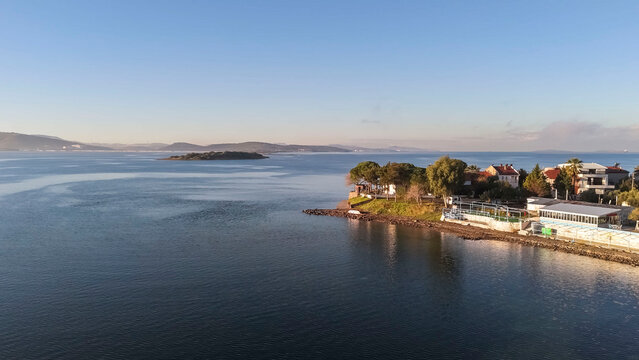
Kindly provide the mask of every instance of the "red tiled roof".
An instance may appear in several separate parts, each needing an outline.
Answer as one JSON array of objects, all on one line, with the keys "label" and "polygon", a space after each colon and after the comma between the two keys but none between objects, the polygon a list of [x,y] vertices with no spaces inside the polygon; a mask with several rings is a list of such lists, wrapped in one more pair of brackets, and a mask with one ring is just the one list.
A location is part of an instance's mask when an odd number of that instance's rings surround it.
[{"label": "red tiled roof", "polygon": [[512,166],[508,165],[498,165],[500,166],[493,165],[493,167],[497,170],[498,174],[503,175],[518,175],[518,173]]},{"label": "red tiled roof", "polygon": [[555,180],[558,176],[560,172],[560,169],[556,168],[557,169],[551,169],[544,171],[544,175],[549,179],[551,180]]},{"label": "red tiled roof", "polygon": [[619,167],[612,166],[608,166],[606,170],[606,173],[628,173],[630,172]]}]

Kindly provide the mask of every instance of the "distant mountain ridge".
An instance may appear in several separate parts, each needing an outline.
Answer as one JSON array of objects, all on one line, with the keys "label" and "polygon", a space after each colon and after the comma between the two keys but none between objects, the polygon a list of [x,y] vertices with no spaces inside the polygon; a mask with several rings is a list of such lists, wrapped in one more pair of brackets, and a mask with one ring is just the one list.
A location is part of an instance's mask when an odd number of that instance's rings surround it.
[{"label": "distant mountain ridge", "polygon": [[146,144],[88,144],[65,140],[54,136],[44,135],[31,135],[9,132],[0,132],[0,151],[76,151],[80,150],[105,151],[175,151],[208,152],[212,151],[221,152],[225,151],[266,153],[289,152],[350,152],[351,150],[335,146],[311,145],[299,145],[277,144],[261,142],[223,143],[203,146],[184,142],[177,142],[170,145],[160,143]]},{"label": "distant mountain ridge", "polygon": [[92,150],[112,150],[109,148],[101,146],[90,145],[78,142],[68,141],[55,137],[43,135],[30,135],[7,132],[0,132],[0,150],[9,151],[50,151],[54,150],[63,151]]},{"label": "distant mountain ridge", "polygon": [[182,142],[177,142],[162,148],[158,150],[167,151],[224,151],[247,152],[267,153],[288,152],[350,152],[351,150],[339,147],[318,145],[297,145],[293,144],[289,145],[276,144],[263,142],[253,142],[231,143],[213,144],[205,146]]}]

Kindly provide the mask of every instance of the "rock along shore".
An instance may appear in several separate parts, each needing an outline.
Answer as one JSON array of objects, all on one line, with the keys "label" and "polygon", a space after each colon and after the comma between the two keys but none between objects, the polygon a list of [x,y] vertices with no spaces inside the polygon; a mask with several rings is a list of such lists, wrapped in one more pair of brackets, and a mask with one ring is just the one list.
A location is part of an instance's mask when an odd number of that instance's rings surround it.
[{"label": "rock along shore", "polygon": [[407,217],[372,214],[349,214],[348,210],[338,209],[308,209],[303,211],[306,214],[312,215],[341,217],[355,220],[376,222],[420,228],[425,228],[456,235],[464,239],[475,240],[496,240],[522,244],[522,245],[545,248],[600,259],[636,266],[639,266],[639,254],[632,253],[569,242],[544,238],[536,236],[526,236],[513,233],[509,233],[452,223],[420,220]]}]

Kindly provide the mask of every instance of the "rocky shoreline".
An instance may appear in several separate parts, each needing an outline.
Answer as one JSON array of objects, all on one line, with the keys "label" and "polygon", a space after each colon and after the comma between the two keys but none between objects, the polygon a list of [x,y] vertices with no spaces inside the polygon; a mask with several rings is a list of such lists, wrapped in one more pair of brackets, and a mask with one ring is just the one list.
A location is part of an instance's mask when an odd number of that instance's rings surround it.
[{"label": "rocky shoreline", "polygon": [[438,231],[454,234],[464,239],[473,240],[496,240],[522,244],[522,245],[545,248],[564,252],[636,266],[639,266],[639,254],[620,251],[582,244],[544,238],[536,236],[527,236],[514,233],[509,233],[452,223],[421,220],[406,217],[372,214],[350,214],[346,209],[308,209],[303,211],[306,214],[312,215],[340,217],[363,221],[369,221],[420,228],[426,228]]}]

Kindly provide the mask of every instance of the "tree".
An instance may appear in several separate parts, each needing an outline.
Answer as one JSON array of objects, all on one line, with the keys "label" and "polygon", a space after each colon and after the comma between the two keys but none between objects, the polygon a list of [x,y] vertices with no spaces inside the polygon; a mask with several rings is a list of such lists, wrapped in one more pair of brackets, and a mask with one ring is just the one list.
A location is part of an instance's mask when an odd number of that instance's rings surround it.
[{"label": "tree", "polygon": [[472,164],[474,165],[469,165],[466,169],[467,172],[479,172],[480,170],[480,168],[476,165]]},{"label": "tree", "polygon": [[395,185],[395,200],[397,200],[397,195],[398,193],[402,194],[408,191],[408,187],[410,186],[412,174],[417,168],[413,164],[407,163],[401,163],[389,162],[381,168],[379,172],[379,181],[387,190],[387,200],[389,197],[388,191],[391,185]]},{"label": "tree", "polygon": [[420,186],[416,184],[411,184],[405,196],[409,199],[415,199],[416,203],[421,204],[421,199],[424,194],[424,192]]},{"label": "tree", "polygon": [[594,189],[591,189],[584,191],[579,195],[579,199],[582,201],[596,203],[600,202],[599,201],[599,196]]},{"label": "tree", "polygon": [[465,179],[464,173],[467,166],[465,162],[457,159],[452,159],[448,156],[442,156],[433,164],[427,168],[427,174],[429,183],[431,190],[434,194],[442,197],[444,201],[446,207],[447,203],[446,199],[462,187]]},{"label": "tree", "polygon": [[638,189],[634,189],[626,192],[621,192],[617,195],[618,197],[618,201],[619,203],[623,203],[625,202],[629,205],[635,207],[639,207],[639,191]]},{"label": "tree", "polygon": [[396,163],[397,168],[397,172],[396,185],[406,191],[410,185],[413,174],[418,169],[415,165],[408,163]]},{"label": "tree", "polygon": [[635,189],[635,182],[636,174],[639,173],[639,165],[635,167],[631,175],[632,181],[631,189]]},{"label": "tree", "polygon": [[389,162],[381,168],[380,171],[380,178],[379,176],[380,183],[386,190],[386,197],[388,201],[390,193],[389,195],[390,186],[395,184],[396,180],[399,176],[398,171],[398,166],[392,165],[397,163],[391,163]]},{"label": "tree", "polygon": [[570,158],[567,163],[566,170],[571,179],[571,184],[573,188],[575,188],[574,192],[577,192],[576,187],[576,181],[578,176],[581,172],[581,170],[583,167],[583,161],[577,158]]},{"label": "tree", "polygon": [[628,178],[621,181],[615,186],[618,191],[621,192],[630,191],[633,187],[633,180],[630,178]]},{"label": "tree", "polygon": [[639,208],[636,208],[629,214],[628,219],[636,221],[636,225],[634,229],[639,230]]},{"label": "tree", "polygon": [[349,187],[352,185],[354,185],[354,183],[351,177],[350,173],[345,176],[345,184],[348,188]]},{"label": "tree", "polygon": [[543,172],[538,163],[536,165],[529,175],[527,176],[525,182],[524,180],[523,186],[525,189],[538,196],[548,196],[550,192],[550,187]]},{"label": "tree", "polygon": [[427,173],[426,168],[416,167],[411,175],[410,184],[411,184],[408,193],[409,196],[417,196],[417,202],[421,203],[422,196],[429,192],[429,185]]},{"label": "tree", "polygon": [[379,176],[380,166],[376,162],[370,161],[364,161],[366,162],[361,162],[349,171],[349,175],[352,182],[356,184],[366,183],[369,191],[372,192],[373,190],[373,186],[379,185]]},{"label": "tree", "polygon": [[524,183],[529,174],[528,173],[525,169],[521,168],[523,169],[519,169],[519,187],[523,189]]},{"label": "tree", "polygon": [[572,179],[565,168],[561,167],[558,175],[554,182],[554,186],[560,196],[564,196],[567,191],[570,194],[574,193],[574,187],[571,186],[572,182]]},{"label": "tree", "polygon": [[513,188],[508,182],[502,181],[495,181],[495,186],[481,194],[480,199],[483,201],[490,202],[494,200],[509,201],[516,199],[520,197],[521,193],[518,188]]}]

